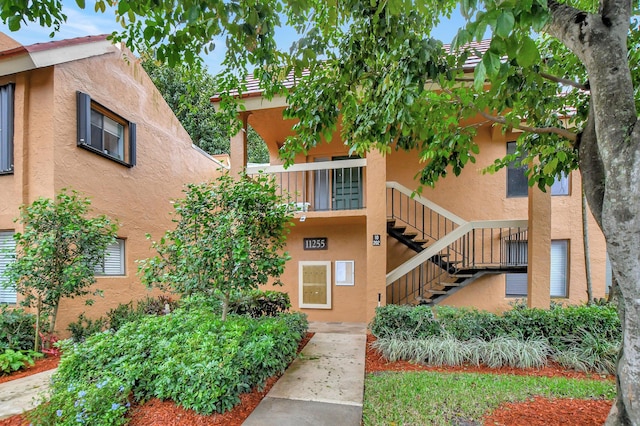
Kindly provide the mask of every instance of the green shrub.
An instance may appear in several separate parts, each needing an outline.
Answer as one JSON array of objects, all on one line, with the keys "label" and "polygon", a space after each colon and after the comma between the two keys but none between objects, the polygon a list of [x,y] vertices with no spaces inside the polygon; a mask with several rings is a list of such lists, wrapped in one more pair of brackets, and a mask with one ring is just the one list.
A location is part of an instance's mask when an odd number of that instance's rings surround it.
[{"label": "green shrub", "polygon": [[34,345],[35,328],[35,315],[28,313],[23,309],[9,307],[6,305],[0,305],[0,350],[11,349],[15,351],[20,350],[26,350],[33,349]]},{"label": "green shrub", "polygon": [[87,337],[102,331],[107,327],[107,320],[103,317],[93,320],[86,317],[84,313],[79,314],[78,321],[70,323],[67,329],[71,334],[72,340],[77,343],[85,341]]},{"label": "green shrub", "polygon": [[153,297],[147,297],[137,302],[136,309],[137,313],[144,315],[163,315],[174,310],[178,307],[178,302],[174,300],[170,297],[165,295],[161,295],[155,298]]},{"label": "green shrub", "polygon": [[437,336],[442,333],[442,329],[439,323],[435,319],[431,307],[425,306],[395,305],[388,305],[376,308],[376,314],[369,326],[372,334],[379,338],[383,337],[400,336],[407,339],[414,338],[425,338],[431,336]]},{"label": "green shrub", "polygon": [[133,302],[129,302],[127,303],[121,303],[116,307],[108,311],[106,315],[108,326],[112,331],[116,331],[122,327],[125,323],[139,319],[140,315],[136,311],[133,305]]},{"label": "green shrub", "polygon": [[[554,303],[550,309],[529,308],[522,304],[515,304],[512,310],[504,312],[502,316],[474,309],[439,306],[433,308],[433,312],[426,307],[400,306],[390,305],[377,309],[375,317],[371,324],[372,333],[379,338],[393,338],[386,353],[394,359],[414,359],[437,364],[448,363],[455,356],[431,351],[458,351],[465,354],[468,348],[472,348],[469,363],[484,363],[491,366],[512,365],[524,366],[541,364],[549,356],[565,366],[585,371],[614,372],[617,353],[621,343],[621,326],[615,305],[596,305],[562,306]],[[450,338],[464,343],[469,347],[455,349],[456,345]],[[418,339],[423,341],[414,344],[395,341]],[[435,337],[434,341],[424,342],[431,337]],[[414,355],[420,351],[424,352],[420,356]]]},{"label": "green shrub", "polygon": [[148,297],[137,302],[135,308],[133,302],[121,303],[117,307],[110,310],[106,314],[109,327],[112,331],[116,331],[124,325],[129,322],[138,320],[146,315],[164,315],[168,306],[169,313],[178,307],[179,303],[166,295],[161,295],[156,298]]},{"label": "green shrub", "polygon": [[458,339],[463,341],[475,338],[486,340],[490,340],[496,337],[508,334],[504,327],[504,322],[501,316],[485,311],[480,311],[474,308],[456,308],[448,306],[434,306],[433,309],[435,317],[445,331]]},{"label": "green shrub", "polygon": [[34,365],[34,359],[44,356],[40,353],[29,350],[25,351],[15,351],[11,349],[6,349],[0,356],[0,373],[4,375],[17,371],[28,365]]},{"label": "green shrub", "polygon": [[281,313],[287,312],[291,306],[290,300],[288,294],[283,292],[273,291],[251,290],[234,301],[230,305],[230,312],[242,315],[248,315],[255,318],[266,316],[276,316]]},{"label": "green shrub", "polygon": [[[65,393],[66,388],[82,383],[101,383],[106,377],[116,379],[121,386],[131,390],[131,397],[136,400],[145,400],[152,397],[174,400],[177,404],[204,414],[229,410],[239,401],[239,394],[262,385],[267,378],[283,371],[295,356],[298,344],[306,331],[306,316],[299,314],[283,314],[279,316],[254,319],[244,316],[230,315],[225,322],[208,308],[178,309],[167,316],[146,316],[137,321],[124,324],[117,332],[108,331],[91,336],[84,343],[75,345],[68,343],[64,348],[65,354],[54,377],[56,384],[51,407],[41,411],[41,421],[55,422],[57,412],[73,403],[74,394]],[[121,404],[118,393],[100,396],[106,408],[114,402]],[[120,424],[95,418],[92,424]],[[113,415],[110,410],[102,415]]]},{"label": "green shrub", "polygon": [[504,313],[505,328],[517,331],[524,339],[544,337],[548,339],[552,347],[559,351],[568,349],[572,342],[579,341],[580,335],[583,331],[599,336],[613,343],[621,342],[621,325],[615,306],[581,305],[564,306],[555,305],[548,310],[536,308],[518,307]]},{"label": "green shrub", "polygon": [[118,378],[105,373],[100,380],[69,382],[57,379],[53,380],[50,390],[51,398],[50,402],[41,404],[28,414],[30,422],[35,426],[45,425],[74,426],[79,424],[109,426],[117,426],[127,424],[128,420],[125,415],[130,405],[128,398],[130,389],[125,382]]},{"label": "green shrub", "polygon": [[198,310],[202,309],[206,309],[214,313],[218,314],[222,314],[222,304],[219,298],[198,293],[198,294],[183,296],[179,299],[179,307],[186,310],[190,310],[194,309]]}]

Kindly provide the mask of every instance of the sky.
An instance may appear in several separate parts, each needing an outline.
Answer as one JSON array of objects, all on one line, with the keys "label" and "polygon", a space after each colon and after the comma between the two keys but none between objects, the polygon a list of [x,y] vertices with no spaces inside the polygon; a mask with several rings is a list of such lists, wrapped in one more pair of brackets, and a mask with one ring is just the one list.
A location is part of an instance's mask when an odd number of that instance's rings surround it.
[{"label": "sky", "polygon": [[[76,4],[75,0],[62,0],[63,10],[67,17],[67,22],[61,26],[60,31],[55,34],[54,38],[49,37],[51,29],[40,26],[34,23],[24,26],[17,32],[11,32],[6,25],[0,24],[0,30],[24,45],[91,35],[109,34],[122,28],[115,20],[115,15],[108,10],[104,13],[97,13],[93,11],[94,3],[90,0],[86,2],[86,7],[83,11]],[[451,42],[462,22],[461,15],[457,11],[451,19],[444,18],[440,24],[433,32],[432,36],[446,43]],[[224,41],[219,39],[215,50],[208,55],[203,57],[204,61],[208,68],[210,73],[215,74],[220,71],[224,53]],[[279,31],[276,36],[279,47],[288,49],[295,37],[295,31],[286,28]]]}]

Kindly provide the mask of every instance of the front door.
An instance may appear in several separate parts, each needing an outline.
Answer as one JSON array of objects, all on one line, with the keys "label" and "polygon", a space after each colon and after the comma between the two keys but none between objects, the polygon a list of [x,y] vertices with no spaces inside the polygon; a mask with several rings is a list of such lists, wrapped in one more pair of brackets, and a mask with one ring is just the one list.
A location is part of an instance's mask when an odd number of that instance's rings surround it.
[{"label": "front door", "polygon": [[[337,165],[332,174],[332,210],[341,210],[358,209],[362,208],[362,169],[357,167],[351,168],[341,168]],[[333,157],[333,161],[345,160],[350,159],[350,157]]]}]

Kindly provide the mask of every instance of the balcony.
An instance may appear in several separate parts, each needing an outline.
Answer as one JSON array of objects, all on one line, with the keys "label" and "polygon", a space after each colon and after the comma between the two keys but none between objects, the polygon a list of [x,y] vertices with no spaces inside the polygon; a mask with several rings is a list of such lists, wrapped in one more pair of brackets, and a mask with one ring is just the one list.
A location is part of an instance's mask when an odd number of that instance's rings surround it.
[{"label": "balcony", "polygon": [[273,176],[278,187],[278,193],[287,199],[295,211],[303,213],[310,217],[360,216],[364,216],[365,200],[364,182],[366,163],[366,159],[342,159],[340,160],[294,164],[287,168],[281,166],[259,165],[249,166],[246,171],[249,176],[256,175],[260,173]]}]

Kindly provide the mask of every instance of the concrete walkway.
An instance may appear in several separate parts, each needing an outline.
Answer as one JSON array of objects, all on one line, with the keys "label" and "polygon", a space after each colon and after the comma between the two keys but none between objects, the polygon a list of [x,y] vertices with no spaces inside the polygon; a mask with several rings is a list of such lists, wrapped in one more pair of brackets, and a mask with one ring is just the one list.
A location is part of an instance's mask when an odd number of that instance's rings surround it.
[{"label": "concrete walkway", "polygon": [[319,323],[311,322],[309,331],[316,333],[305,347],[299,357],[295,360],[243,424],[243,426],[313,426],[328,425],[357,426],[361,425],[364,382],[366,335],[366,324],[356,323]]},{"label": "concrete walkway", "polygon": [[40,394],[44,393],[48,388],[51,376],[56,370],[50,370],[0,384],[0,420],[32,409],[36,406],[35,402],[39,399]]},{"label": "concrete walkway", "polygon": [[[328,323],[310,322],[309,331],[316,333],[302,351],[254,411],[243,424],[247,426],[303,426],[308,425],[317,426],[326,425],[357,426],[361,424],[364,382],[366,333],[366,323]],[[51,370],[1,384],[0,385],[0,420],[34,408],[34,403],[42,393],[46,392],[51,376],[55,370]]]}]

